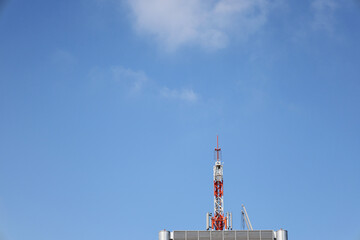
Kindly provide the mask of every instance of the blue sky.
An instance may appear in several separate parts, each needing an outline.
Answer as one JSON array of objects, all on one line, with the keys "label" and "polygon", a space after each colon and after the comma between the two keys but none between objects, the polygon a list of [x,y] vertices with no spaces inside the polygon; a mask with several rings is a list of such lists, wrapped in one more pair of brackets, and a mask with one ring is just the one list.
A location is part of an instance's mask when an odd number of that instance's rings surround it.
[{"label": "blue sky", "polygon": [[0,2],[0,240],[113,239],[157,239],[159,230],[205,230],[205,213],[213,211],[212,178],[213,153],[218,133],[223,151],[225,191],[225,211],[233,212],[235,229],[241,229],[240,213],[241,204],[245,204],[255,229],[287,229],[291,240],[310,239],[360,239],[360,34],[360,2],[353,0],[336,1],[332,0],[287,1],[281,0],[128,0],[29,1],[9,0]]}]

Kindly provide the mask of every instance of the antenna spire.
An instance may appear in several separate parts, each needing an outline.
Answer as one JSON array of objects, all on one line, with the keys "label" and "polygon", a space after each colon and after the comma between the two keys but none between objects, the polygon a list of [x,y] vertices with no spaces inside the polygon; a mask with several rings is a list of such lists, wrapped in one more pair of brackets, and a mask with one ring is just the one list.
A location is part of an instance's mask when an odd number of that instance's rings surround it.
[{"label": "antenna spire", "polygon": [[212,229],[215,230],[223,230],[228,228],[227,225],[228,219],[224,214],[223,192],[223,166],[220,158],[221,148],[219,148],[219,144],[218,137],[217,135],[217,146],[215,149],[216,156],[216,160],[215,164],[213,168],[214,174],[214,180],[213,178],[214,186],[214,215],[211,219],[212,223]]},{"label": "antenna spire", "polygon": [[219,138],[217,134],[217,147],[215,148],[216,156],[216,161],[219,162],[220,160],[220,156],[221,148],[219,148]]}]

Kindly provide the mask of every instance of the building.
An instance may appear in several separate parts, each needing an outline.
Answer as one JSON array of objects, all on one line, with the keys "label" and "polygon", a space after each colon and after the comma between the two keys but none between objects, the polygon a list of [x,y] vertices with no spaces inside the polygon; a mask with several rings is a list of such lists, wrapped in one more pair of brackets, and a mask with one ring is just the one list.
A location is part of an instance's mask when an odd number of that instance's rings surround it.
[{"label": "building", "polygon": [[244,205],[242,205],[243,208],[242,213],[248,230],[232,230],[232,213],[224,213],[223,193],[223,164],[221,160],[221,148],[219,148],[218,137],[217,138],[217,146],[215,149],[215,164],[213,168],[214,199],[214,213],[207,213],[206,218],[206,231],[169,231],[163,230],[159,232],[159,240],[288,240],[288,234],[286,230],[281,229],[277,231],[269,230],[253,230],[252,226]]},{"label": "building", "polygon": [[163,230],[159,232],[159,240],[287,240],[288,238],[286,230],[281,229],[277,231],[269,230],[239,230],[209,231],[175,231],[171,232],[169,231]]}]

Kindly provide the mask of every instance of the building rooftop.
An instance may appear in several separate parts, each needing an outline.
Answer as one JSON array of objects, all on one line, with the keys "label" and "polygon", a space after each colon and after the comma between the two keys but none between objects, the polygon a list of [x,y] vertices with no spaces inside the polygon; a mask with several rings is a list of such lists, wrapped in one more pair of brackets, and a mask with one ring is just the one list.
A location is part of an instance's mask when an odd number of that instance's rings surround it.
[{"label": "building rooftop", "polygon": [[243,230],[211,231],[175,231],[171,232],[164,230],[159,232],[159,240],[287,240],[287,231],[282,229],[277,231],[269,230]]}]

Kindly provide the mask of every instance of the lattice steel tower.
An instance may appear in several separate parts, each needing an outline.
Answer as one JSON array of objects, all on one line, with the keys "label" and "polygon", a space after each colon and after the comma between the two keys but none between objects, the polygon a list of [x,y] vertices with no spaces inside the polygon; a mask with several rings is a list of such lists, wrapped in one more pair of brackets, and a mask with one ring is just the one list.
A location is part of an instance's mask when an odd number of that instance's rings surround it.
[{"label": "lattice steel tower", "polygon": [[219,148],[219,144],[218,137],[217,135],[217,146],[215,149],[215,164],[213,168],[213,172],[214,192],[214,216],[212,216],[211,221],[211,228],[214,230],[223,230],[228,229],[228,220],[229,216],[225,217],[224,213],[223,190],[223,166],[221,160],[221,148]]},{"label": "lattice steel tower", "polygon": [[159,240],[288,240],[288,234],[286,230],[281,229],[277,231],[269,230],[253,230],[246,210],[243,204],[242,206],[243,210],[242,213],[247,225],[247,230],[232,230],[232,214],[228,212],[224,213],[224,205],[223,196],[224,194],[223,167],[221,152],[221,148],[219,146],[219,141],[217,136],[217,145],[214,152],[215,154],[215,164],[213,168],[214,199],[214,213],[206,213],[206,231],[198,231],[194,230],[188,231],[171,231],[163,230],[159,232]]}]

